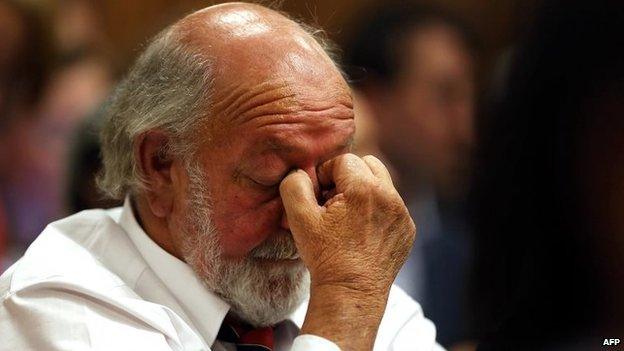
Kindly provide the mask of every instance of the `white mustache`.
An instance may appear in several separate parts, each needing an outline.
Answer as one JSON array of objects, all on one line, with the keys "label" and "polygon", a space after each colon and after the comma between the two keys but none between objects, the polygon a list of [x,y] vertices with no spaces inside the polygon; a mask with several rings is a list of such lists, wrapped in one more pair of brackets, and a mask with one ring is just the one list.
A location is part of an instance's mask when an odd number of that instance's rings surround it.
[{"label": "white mustache", "polygon": [[270,237],[250,252],[251,257],[255,258],[277,260],[283,260],[290,259],[292,260],[300,258],[294,241],[290,233],[281,232],[278,234]]}]

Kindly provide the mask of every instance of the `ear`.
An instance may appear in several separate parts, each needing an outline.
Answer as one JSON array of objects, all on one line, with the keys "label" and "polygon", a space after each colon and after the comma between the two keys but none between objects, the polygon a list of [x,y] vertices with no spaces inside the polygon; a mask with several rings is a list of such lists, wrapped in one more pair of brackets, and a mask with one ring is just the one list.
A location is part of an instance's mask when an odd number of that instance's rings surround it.
[{"label": "ear", "polygon": [[174,167],[174,163],[171,157],[167,152],[167,147],[170,141],[170,139],[167,134],[159,130],[151,130],[139,136],[134,148],[135,158],[143,178],[147,187],[146,198],[153,215],[160,218],[167,217],[172,210],[176,192],[176,183]]}]

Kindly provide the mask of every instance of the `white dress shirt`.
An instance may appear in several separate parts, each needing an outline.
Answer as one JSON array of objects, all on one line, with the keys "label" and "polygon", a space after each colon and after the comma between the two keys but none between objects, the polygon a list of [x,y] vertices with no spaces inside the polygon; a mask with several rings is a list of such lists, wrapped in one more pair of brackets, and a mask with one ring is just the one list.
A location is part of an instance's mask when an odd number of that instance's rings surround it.
[{"label": "white dress shirt", "polygon": [[[27,350],[168,350],[228,350],[229,346],[215,339],[230,306],[202,284],[190,267],[155,244],[137,223],[128,199],[123,207],[110,210],[87,210],[50,224],[31,245],[22,258],[0,276],[0,351]],[[392,287],[387,306],[376,340],[375,350],[441,350],[435,341],[435,326],[423,316],[420,306],[397,287]],[[288,319],[277,326],[275,332],[275,350],[307,351],[334,351],[340,349],[329,340],[313,335],[298,335],[308,306],[306,301]]]}]

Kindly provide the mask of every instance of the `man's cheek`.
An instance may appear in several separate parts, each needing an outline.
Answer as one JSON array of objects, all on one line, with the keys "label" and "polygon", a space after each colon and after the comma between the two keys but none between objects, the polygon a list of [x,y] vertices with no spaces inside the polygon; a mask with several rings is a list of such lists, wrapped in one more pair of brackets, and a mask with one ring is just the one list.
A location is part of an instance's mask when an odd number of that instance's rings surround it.
[{"label": "man's cheek", "polygon": [[278,198],[269,202],[263,203],[256,208],[242,212],[230,212],[221,216],[216,216],[215,220],[215,224],[222,234],[221,239],[225,256],[233,257],[241,257],[245,256],[255,247],[262,243],[268,237],[280,229],[281,213],[281,202]]}]

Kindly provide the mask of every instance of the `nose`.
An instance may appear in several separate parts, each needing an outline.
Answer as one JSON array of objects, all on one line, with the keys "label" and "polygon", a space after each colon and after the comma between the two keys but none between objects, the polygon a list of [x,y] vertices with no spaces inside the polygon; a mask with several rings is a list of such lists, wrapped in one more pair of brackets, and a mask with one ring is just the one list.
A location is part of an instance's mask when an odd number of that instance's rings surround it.
[{"label": "nose", "polygon": [[[311,167],[302,168],[308,175],[311,179],[315,195],[318,200],[320,196],[320,186],[319,184],[315,166],[309,166]],[[288,220],[285,212],[282,206],[282,213],[280,223],[281,228],[286,230],[290,230]]]}]

